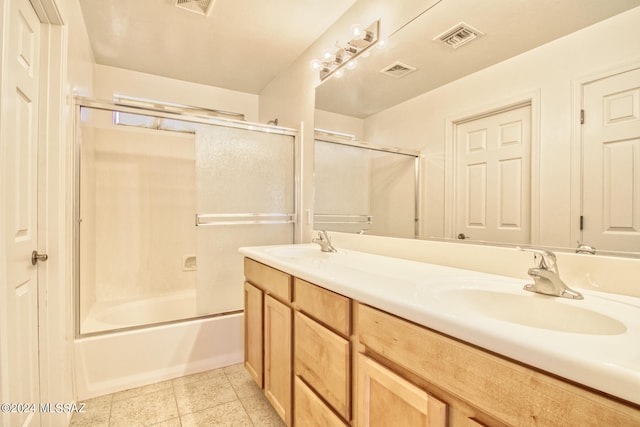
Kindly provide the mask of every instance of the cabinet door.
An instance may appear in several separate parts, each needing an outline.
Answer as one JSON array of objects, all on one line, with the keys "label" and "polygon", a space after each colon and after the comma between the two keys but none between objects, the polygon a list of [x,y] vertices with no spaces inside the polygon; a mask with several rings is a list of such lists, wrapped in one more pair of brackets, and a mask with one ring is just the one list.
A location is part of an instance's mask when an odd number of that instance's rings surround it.
[{"label": "cabinet door", "polygon": [[263,386],[263,292],[246,281],[244,284],[244,304],[245,308],[244,317],[244,363],[246,368],[256,383],[262,388]]},{"label": "cabinet door", "polygon": [[358,372],[359,380],[357,393],[358,421],[358,426],[386,426],[395,425],[399,426],[442,427],[446,426],[446,419],[447,405],[431,396],[408,381],[364,355],[358,354]]},{"label": "cabinet door", "polygon": [[291,366],[292,362],[291,353],[292,323],[292,309],[266,294],[264,301],[264,388],[265,394],[279,415],[287,425],[291,425],[291,394],[292,385]]}]

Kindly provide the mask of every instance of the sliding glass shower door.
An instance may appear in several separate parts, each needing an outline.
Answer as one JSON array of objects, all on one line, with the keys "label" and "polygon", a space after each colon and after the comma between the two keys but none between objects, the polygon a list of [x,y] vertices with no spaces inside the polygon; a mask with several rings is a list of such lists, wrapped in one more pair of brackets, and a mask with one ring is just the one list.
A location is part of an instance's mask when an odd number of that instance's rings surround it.
[{"label": "sliding glass shower door", "polygon": [[270,127],[229,120],[213,119],[128,108],[86,99],[79,109],[77,144],[77,189],[75,269],[78,335],[84,335],[238,311],[243,309],[243,260],[237,249],[242,246],[293,243],[295,234],[294,131],[287,129]]},{"label": "sliding glass shower door", "polygon": [[197,253],[198,259],[197,290],[197,314],[218,313],[243,309],[243,269],[242,258],[237,249],[242,246],[292,243],[294,236],[294,144],[292,135],[261,132],[247,129],[207,125],[198,127],[196,134]]}]

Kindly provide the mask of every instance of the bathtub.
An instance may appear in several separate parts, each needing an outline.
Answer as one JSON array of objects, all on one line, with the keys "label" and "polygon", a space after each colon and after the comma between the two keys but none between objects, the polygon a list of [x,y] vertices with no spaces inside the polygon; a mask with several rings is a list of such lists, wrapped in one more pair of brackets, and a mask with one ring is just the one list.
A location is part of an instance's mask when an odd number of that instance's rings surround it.
[{"label": "bathtub", "polygon": [[[78,338],[74,342],[76,388],[79,399],[87,399],[202,371],[238,363],[243,360],[243,312],[181,321],[136,329]],[[160,309],[170,310],[176,320],[193,314],[194,309],[189,307],[186,297],[181,305],[176,298],[156,299],[146,305],[141,301],[109,306],[105,305],[92,308],[84,332],[127,327],[151,321],[167,321],[167,317],[157,318]]]},{"label": "bathtub", "polygon": [[148,298],[125,301],[115,301],[97,302],[91,308],[81,324],[81,334],[86,334],[143,325],[148,325],[196,317],[196,296],[195,289]]}]

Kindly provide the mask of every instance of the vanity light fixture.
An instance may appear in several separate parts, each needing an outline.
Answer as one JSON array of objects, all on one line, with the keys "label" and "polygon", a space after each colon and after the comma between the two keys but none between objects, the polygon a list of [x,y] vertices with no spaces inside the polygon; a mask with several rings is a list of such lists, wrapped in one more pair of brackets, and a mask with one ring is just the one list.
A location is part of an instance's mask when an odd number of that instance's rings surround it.
[{"label": "vanity light fixture", "polygon": [[209,16],[214,5],[217,0],[175,0],[175,6],[204,16]]},{"label": "vanity light fixture", "polygon": [[343,46],[336,42],[336,47],[332,49],[324,49],[321,59],[314,59],[311,64],[312,68],[319,72],[321,82],[332,76],[341,77],[344,72],[343,66],[350,70],[356,67],[356,63],[355,59],[366,51],[371,47],[376,44],[379,38],[379,29],[380,21],[378,20],[365,28],[356,24],[352,28],[353,38]]}]

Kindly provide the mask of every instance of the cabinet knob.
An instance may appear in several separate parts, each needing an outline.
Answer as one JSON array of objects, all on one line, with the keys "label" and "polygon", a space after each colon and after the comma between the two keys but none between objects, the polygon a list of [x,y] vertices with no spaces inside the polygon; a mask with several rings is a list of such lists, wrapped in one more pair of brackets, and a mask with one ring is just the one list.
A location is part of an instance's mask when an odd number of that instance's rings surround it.
[{"label": "cabinet knob", "polygon": [[32,265],[36,265],[39,261],[43,262],[47,261],[49,255],[45,254],[39,254],[35,249],[32,253],[31,260]]}]

